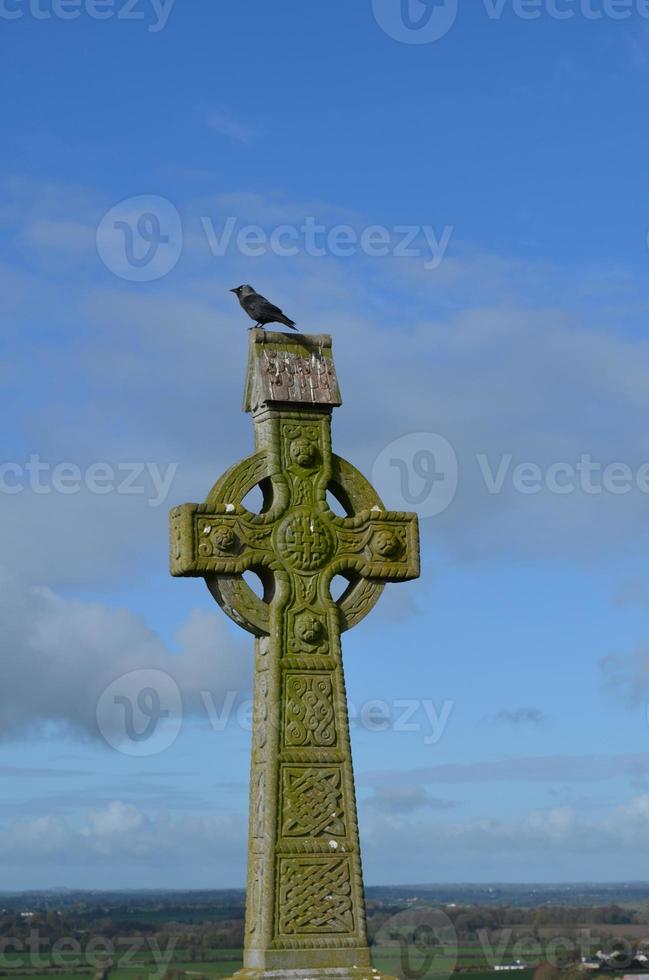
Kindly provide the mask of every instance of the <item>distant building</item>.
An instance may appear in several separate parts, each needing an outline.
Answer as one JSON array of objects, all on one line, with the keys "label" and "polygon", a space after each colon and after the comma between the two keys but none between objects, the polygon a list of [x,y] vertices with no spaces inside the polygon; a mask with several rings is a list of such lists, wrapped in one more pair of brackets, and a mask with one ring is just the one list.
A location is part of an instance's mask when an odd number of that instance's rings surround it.
[{"label": "distant building", "polygon": [[[527,965],[519,960],[517,960],[510,963],[494,965],[494,971],[514,971],[527,969]],[[648,976],[645,980],[649,980]]]}]

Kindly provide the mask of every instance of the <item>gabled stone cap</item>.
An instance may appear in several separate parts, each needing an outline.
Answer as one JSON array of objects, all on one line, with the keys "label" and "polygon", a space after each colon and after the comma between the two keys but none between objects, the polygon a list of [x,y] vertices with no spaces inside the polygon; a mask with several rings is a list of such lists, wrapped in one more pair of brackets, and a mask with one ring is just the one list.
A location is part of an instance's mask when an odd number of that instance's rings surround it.
[{"label": "gabled stone cap", "polygon": [[287,404],[318,405],[336,407],[342,404],[332,353],[331,335],[288,334],[255,328],[250,333],[248,367],[245,387],[243,411],[253,412],[263,405]]}]

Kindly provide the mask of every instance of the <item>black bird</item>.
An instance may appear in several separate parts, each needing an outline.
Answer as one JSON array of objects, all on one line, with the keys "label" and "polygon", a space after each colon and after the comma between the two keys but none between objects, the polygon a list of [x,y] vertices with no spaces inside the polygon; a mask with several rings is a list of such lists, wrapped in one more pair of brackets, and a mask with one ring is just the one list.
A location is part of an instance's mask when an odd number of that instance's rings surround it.
[{"label": "black bird", "polygon": [[255,325],[263,327],[270,323],[281,323],[293,329],[297,329],[294,321],[285,316],[279,308],[271,303],[263,296],[255,292],[254,288],[248,284],[245,284],[230,290],[237,296],[241,306],[251,319],[255,321]]}]

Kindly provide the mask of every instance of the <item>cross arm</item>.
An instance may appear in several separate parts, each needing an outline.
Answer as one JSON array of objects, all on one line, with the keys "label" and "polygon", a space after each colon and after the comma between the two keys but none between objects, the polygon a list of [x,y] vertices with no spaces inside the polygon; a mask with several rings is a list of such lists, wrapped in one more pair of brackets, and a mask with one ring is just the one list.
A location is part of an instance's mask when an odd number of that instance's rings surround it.
[{"label": "cross arm", "polygon": [[275,562],[270,543],[272,524],[264,522],[263,517],[250,519],[237,512],[238,508],[220,512],[207,504],[184,504],[172,510],[170,516],[170,570],[174,577],[203,577],[212,573],[235,575],[259,566],[273,567]]},{"label": "cross arm", "polygon": [[419,577],[420,571],[418,517],[413,513],[381,511],[377,508],[349,518],[336,518],[335,523],[337,542],[337,550],[332,569],[333,575],[352,571],[363,578],[390,582],[410,580]]}]

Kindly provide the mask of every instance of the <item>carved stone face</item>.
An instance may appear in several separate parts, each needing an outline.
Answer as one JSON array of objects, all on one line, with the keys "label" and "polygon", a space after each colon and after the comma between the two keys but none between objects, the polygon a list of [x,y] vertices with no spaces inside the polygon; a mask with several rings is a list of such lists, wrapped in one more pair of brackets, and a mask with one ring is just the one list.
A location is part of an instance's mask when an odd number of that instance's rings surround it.
[{"label": "carved stone face", "polygon": [[236,546],[237,540],[236,536],[232,528],[226,525],[219,525],[214,532],[214,544],[219,551],[228,552],[233,551]]},{"label": "carved stone face", "polygon": [[321,621],[314,615],[310,613],[303,613],[296,618],[295,628],[298,638],[309,644],[315,644],[321,639],[324,633],[324,627]]},{"label": "carved stone face", "polygon": [[296,439],[291,443],[290,450],[290,455],[292,460],[299,465],[306,467],[310,466],[315,462],[317,454],[317,450],[314,444],[306,438],[301,437]]},{"label": "carved stone face", "polygon": [[399,536],[392,530],[386,529],[377,532],[374,537],[372,543],[373,550],[382,557],[390,559],[398,557],[402,553],[403,546]]}]

